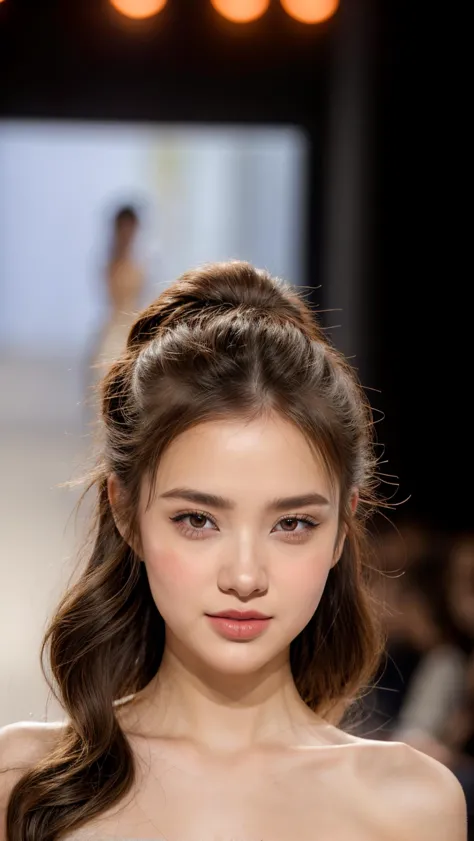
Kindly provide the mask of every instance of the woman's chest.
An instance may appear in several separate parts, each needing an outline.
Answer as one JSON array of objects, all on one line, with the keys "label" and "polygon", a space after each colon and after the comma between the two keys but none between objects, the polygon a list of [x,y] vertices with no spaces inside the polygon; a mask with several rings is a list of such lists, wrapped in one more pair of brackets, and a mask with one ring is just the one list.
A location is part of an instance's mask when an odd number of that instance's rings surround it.
[{"label": "woman's chest", "polygon": [[166,763],[154,763],[122,803],[115,807],[84,831],[73,835],[67,841],[186,841],[384,841],[392,838],[384,833],[371,808],[370,797],[361,781],[354,780],[349,773],[325,767],[313,768],[307,763],[303,766],[276,770],[270,766],[253,771],[230,766],[198,773],[195,769]]}]

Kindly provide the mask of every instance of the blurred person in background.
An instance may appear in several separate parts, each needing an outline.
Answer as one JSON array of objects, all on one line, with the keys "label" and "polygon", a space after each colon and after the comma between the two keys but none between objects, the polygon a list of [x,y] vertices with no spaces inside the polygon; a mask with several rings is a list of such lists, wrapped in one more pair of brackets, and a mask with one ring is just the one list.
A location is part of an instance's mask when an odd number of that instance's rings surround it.
[{"label": "blurred person in background", "polygon": [[383,575],[374,576],[372,590],[383,606],[383,623],[387,636],[386,654],[374,687],[365,698],[353,730],[372,738],[405,742],[449,767],[462,785],[468,806],[469,841],[474,840],[474,537],[470,536],[453,544],[448,536],[424,534],[422,528],[412,525],[408,529],[390,530],[376,541],[376,552]]},{"label": "blurred person in background", "polygon": [[468,807],[469,841],[474,839],[474,549],[473,536],[456,542],[451,552],[437,556],[429,555],[419,560],[407,572],[401,608],[408,638],[421,655],[409,685],[391,739],[408,743],[446,765],[454,772],[463,787]]},{"label": "blurred person in background", "polygon": [[124,205],[117,210],[112,220],[111,240],[103,278],[106,294],[107,315],[87,359],[86,386],[86,421],[95,420],[97,411],[95,390],[99,379],[105,374],[107,368],[123,351],[130,328],[141,305],[145,281],[145,272],[135,255],[135,246],[140,226],[138,211],[132,205]]},{"label": "blurred person in background", "polygon": [[351,726],[362,734],[380,739],[389,738],[398,716],[411,679],[421,658],[421,652],[407,633],[407,627],[403,612],[404,596],[406,588],[406,572],[428,551],[431,544],[431,534],[420,524],[414,521],[406,521],[397,527],[385,519],[371,534],[374,565],[371,576],[371,589],[380,606],[382,621],[387,640],[384,654],[373,686],[361,701],[359,714]]},{"label": "blurred person in background", "polygon": [[103,329],[96,360],[98,364],[112,362],[124,349],[128,332],[139,308],[144,285],[144,271],[135,258],[134,247],[139,228],[139,219],[137,211],[131,206],[124,206],[117,211],[113,220],[112,242],[105,276],[109,313]]},{"label": "blurred person in background", "polygon": [[374,555],[376,560],[376,568],[384,573],[398,575],[408,568],[419,558],[427,553],[435,540],[432,529],[428,530],[423,524],[411,519],[407,519],[397,525],[386,520],[376,528],[372,528],[372,539]]},{"label": "blurred person in background", "polygon": [[458,538],[454,544],[450,557],[451,565],[451,574],[448,581],[449,600],[456,618],[456,624],[474,640],[474,535],[467,535]]},{"label": "blurred person in background", "polygon": [[405,573],[400,604],[401,618],[405,628],[405,639],[419,655],[419,662],[412,675],[392,735],[392,739],[405,741],[444,762],[449,761],[449,728],[452,717],[463,707],[465,696],[467,667],[472,646],[472,638],[467,629],[460,626],[450,595],[451,580],[454,576],[454,571],[448,554],[430,552],[411,566]]}]

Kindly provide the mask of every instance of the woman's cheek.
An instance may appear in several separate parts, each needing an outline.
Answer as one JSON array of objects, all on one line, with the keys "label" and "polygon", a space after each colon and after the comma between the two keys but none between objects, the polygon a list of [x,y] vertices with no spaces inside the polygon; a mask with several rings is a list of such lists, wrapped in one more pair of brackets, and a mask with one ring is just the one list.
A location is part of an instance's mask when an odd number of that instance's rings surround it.
[{"label": "woman's cheek", "polygon": [[177,553],[172,551],[163,549],[157,550],[150,549],[149,552],[145,551],[145,562],[149,578],[155,580],[164,582],[169,581],[171,584],[174,580],[178,584],[184,579],[184,570],[183,565]]},{"label": "woman's cheek", "polygon": [[285,595],[285,601],[289,604],[298,605],[301,611],[311,614],[315,611],[320,601],[325,588],[330,568],[330,563],[319,564],[312,558],[309,562],[301,567],[297,570],[293,570],[293,574],[282,582],[282,591]]},{"label": "woman's cheek", "polygon": [[186,554],[170,547],[148,545],[144,542],[144,558],[148,576],[152,589],[156,586],[158,595],[167,592],[178,590],[183,593],[196,585],[199,578],[199,569],[195,558],[192,564],[192,559],[186,558]]}]

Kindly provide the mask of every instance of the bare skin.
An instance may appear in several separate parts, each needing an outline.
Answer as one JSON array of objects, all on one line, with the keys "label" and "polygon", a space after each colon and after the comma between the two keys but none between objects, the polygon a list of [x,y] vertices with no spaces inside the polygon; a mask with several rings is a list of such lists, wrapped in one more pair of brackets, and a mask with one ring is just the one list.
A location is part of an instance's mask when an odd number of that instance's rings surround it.
[{"label": "bare skin", "polygon": [[124,220],[116,228],[112,254],[106,269],[105,278],[108,302],[108,313],[92,348],[87,367],[87,386],[92,392],[87,398],[88,419],[92,422],[99,411],[97,396],[94,391],[99,379],[112,363],[124,350],[130,329],[135,318],[144,286],[145,278],[143,269],[135,260],[132,249],[137,230],[137,222],[130,220]]},{"label": "bare skin", "polygon": [[[402,743],[375,742],[351,737],[334,727],[322,724],[293,734],[298,743],[256,747],[240,754],[216,754],[188,741],[127,733],[137,760],[137,780],[130,794],[100,817],[65,836],[63,841],[200,841],[342,841],[467,841],[464,795],[458,783],[445,767]],[[0,753],[2,769],[14,767],[18,770],[0,773],[0,841],[7,841],[4,819],[9,793],[23,771],[48,754],[64,725],[60,722],[48,724],[24,722],[0,730]]]},{"label": "bare skin", "polygon": [[132,248],[137,231],[138,223],[133,220],[123,220],[118,225],[115,232],[114,252],[107,268],[107,286],[111,308],[111,319],[115,317],[124,310],[135,309],[143,284],[143,272],[133,259]]},{"label": "bare skin", "polygon": [[124,348],[129,330],[135,318],[145,280],[142,267],[135,260],[132,250],[137,231],[137,222],[125,219],[116,227],[113,252],[106,271],[106,281],[109,304],[109,312],[103,328],[98,348],[95,353],[94,363],[104,363],[109,364],[118,357]]},{"label": "bare skin", "polygon": [[109,265],[107,272],[107,283],[111,310],[110,315],[110,320],[113,321],[120,317],[125,313],[136,310],[143,285],[143,269],[126,256],[118,259]]},{"label": "bare skin", "polygon": [[[330,569],[340,559],[344,536],[339,534],[338,492],[299,430],[277,417],[246,423],[237,420],[203,424],[183,434],[168,447],[160,463],[154,495],[145,481],[139,513],[140,531],[135,547],[146,566],[152,594],[166,624],[166,646],[161,670],[141,694],[116,706],[116,714],[136,756],[137,775],[132,791],[100,817],[66,837],[66,841],[108,841],[112,839],[178,841],[466,841],[464,796],[454,776],[442,765],[403,744],[368,741],[348,735],[308,709],[296,691],[289,664],[289,646],[317,609]],[[257,610],[271,617],[264,630],[251,640],[229,640],[207,615],[228,609]],[[26,745],[22,761],[20,742],[44,751],[63,725],[19,724],[2,736],[9,759],[32,763]],[[190,490],[224,498],[228,503],[190,501]],[[316,495],[311,501],[275,506],[275,499]],[[108,488],[113,508],[121,490],[112,476]],[[358,503],[354,488],[353,507]]]}]

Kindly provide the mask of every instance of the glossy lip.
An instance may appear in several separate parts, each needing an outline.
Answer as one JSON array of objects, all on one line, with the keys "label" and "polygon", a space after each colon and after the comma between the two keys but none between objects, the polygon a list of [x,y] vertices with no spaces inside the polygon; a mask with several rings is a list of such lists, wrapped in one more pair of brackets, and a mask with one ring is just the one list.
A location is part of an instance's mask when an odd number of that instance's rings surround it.
[{"label": "glossy lip", "polygon": [[206,615],[210,623],[221,637],[230,641],[239,642],[247,642],[258,637],[264,632],[271,622],[271,617],[267,617],[255,612],[229,611],[224,615]]},{"label": "glossy lip", "polygon": [[247,620],[267,620],[273,617],[256,611],[254,611],[225,610],[217,613],[207,614],[205,615],[216,618],[224,618],[243,621]]}]

